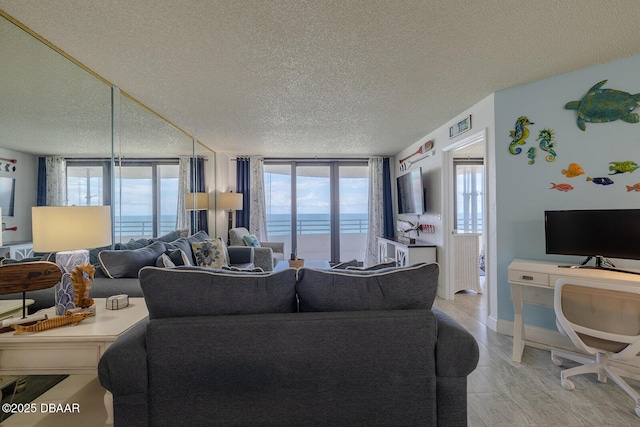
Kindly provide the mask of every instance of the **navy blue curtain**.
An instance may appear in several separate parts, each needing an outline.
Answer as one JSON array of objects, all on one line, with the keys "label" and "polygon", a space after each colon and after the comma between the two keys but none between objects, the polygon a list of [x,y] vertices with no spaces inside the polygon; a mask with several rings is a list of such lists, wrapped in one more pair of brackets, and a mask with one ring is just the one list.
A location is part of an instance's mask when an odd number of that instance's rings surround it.
[{"label": "navy blue curtain", "polygon": [[236,192],[243,194],[243,210],[239,211],[236,211],[236,227],[244,227],[249,229],[250,219],[250,158],[242,158],[238,157],[236,161]]},{"label": "navy blue curtain", "polygon": [[37,185],[36,206],[46,206],[46,161],[45,157],[38,157],[37,181]]},{"label": "navy blue curtain", "polygon": [[390,160],[387,156],[383,160],[383,222],[384,226],[383,230],[385,238],[393,238],[395,230],[393,219],[393,215],[392,192],[391,183]]},{"label": "navy blue curtain", "polygon": [[[205,160],[201,157],[191,158],[190,169],[190,192],[205,192],[205,171],[204,164]],[[207,210],[193,210],[191,213],[191,232],[194,233],[201,230],[208,231],[208,225]]]}]

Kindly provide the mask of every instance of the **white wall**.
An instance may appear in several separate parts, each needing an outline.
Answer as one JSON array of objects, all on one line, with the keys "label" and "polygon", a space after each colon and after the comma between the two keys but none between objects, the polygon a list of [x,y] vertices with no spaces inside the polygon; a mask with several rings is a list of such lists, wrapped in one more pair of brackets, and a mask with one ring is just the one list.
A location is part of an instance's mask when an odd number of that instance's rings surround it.
[{"label": "white wall", "polygon": [[[446,299],[445,285],[447,278],[446,273],[449,263],[446,247],[446,234],[452,231],[445,229],[444,215],[453,215],[446,204],[447,198],[443,196],[445,184],[443,174],[443,169],[448,170],[443,153],[443,149],[455,144],[478,132],[486,132],[487,137],[486,146],[492,144],[494,140],[494,96],[490,95],[433,132],[427,135],[401,152],[392,160],[395,166],[395,175],[398,176],[416,168],[422,167],[424,185],[427,193],[426,205],[426,213],[422,215],[398,215],[394,184],[394,212],[397,219],[407,219],[411,221],[418,221],[422,224],[431,224],[435,226],[435,234],[414,234],[413,237],[435,244],[437,248],[437,260],[440,265],[441,271],[438,289],[438,296]],[[401,171],[399,161],[417,150],[420,145],[429,140],[434,140],[434,155],[414,163],[407,171]],[[452,139],[449,138],[449,127],[468,116],[472,116],[472,129]],[[492,164],[492,159],[487,159],[488,164]],[[392,179],[395,185],[395,176]]]}]

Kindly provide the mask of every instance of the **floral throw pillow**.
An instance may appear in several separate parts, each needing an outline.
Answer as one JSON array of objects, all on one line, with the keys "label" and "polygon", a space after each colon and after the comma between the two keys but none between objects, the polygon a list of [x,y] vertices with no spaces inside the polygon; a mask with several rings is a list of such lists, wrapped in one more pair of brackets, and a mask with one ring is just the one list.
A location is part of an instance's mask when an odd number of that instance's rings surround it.
[{"label": "floral throw pillow", "polygon": [[208,240],[200,242],[194,242],[191,244],[194,258],[197,266],[210,268],[219,269],[227,265],[223,248],[220,240]]},{"label": "floral throw pillow", "polygon": [[259,247],[261,246],[256,236],[254,235],[247,235],[249,236],[244,236],[244,240],[246,245],[250,247]]}]

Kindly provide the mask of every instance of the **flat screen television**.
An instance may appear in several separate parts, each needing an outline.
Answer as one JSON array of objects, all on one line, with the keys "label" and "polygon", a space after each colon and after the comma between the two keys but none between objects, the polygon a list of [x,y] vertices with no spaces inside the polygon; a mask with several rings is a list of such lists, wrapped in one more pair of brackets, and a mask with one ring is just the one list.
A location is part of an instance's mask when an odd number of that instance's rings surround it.
[{"label": "flat screen television", "polygon": [[545,238],[546,254],[582,256],[588,257],[580,265],[585,264],[594,257],[596,261],[596,268],[615,269],[613,264],[606,258],[614,258],[636,260],[640,260],[640,209],[608,209],[604,210],[561,210],[545,211]]},{"label": "flat screen television", "polygon": [[425,212],[424,203],[424,192],[422,180],[422,169],[419,168],[406,174],[397,177],[397,191],[398,213],[401,214],[422,214]]},{"label": "flat screen television", "polygon": [[0,207],[2,210],[2,216],[14,216],[15,190],[15,178],[5,177],[0,177]]}]

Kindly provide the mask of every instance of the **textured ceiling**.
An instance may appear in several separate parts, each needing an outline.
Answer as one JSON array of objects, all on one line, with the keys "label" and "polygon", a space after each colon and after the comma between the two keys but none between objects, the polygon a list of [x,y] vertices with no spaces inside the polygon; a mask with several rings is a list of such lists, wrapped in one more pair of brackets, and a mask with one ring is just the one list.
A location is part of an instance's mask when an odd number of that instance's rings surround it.
[{"label": "textured ceiling", "polygon": [[425,0],[388,1],[374,0],[309,1],[177,0],[0,0],[0,8],[28,27],[191,134],[215,151],[276,156],[394,155],[493,92],[562,73],[640,53],[637,39],[640,10],[635,0],[453,0],[447,1]]}]

